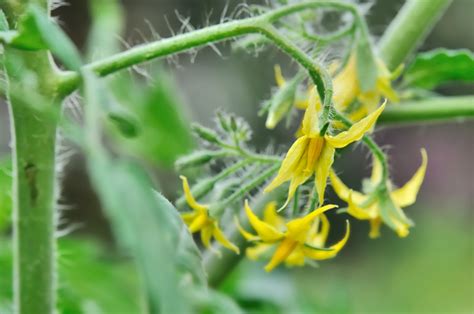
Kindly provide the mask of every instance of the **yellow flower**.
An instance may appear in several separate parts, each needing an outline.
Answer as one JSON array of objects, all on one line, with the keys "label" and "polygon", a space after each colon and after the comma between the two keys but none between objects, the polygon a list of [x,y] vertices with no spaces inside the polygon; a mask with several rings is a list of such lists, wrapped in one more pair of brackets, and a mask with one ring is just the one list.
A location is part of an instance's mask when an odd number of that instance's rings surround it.
[{"label": "yellow flower", "polygon": [[[353,122],[358,121],[375,110],[381,99],[383,97],[393,102],[398,102],[399,98],[396,92],[391,85],[391,81],[395,80],[400,74],[403,67],[401,67],[392,73],[386,67],[382,60],[378,59],[376,60],[378,72],[378,76],[373,90],[366,91],[362,91],[360,85],[358,77],[355,52],[353,53],[344,67],[334,78],[333,83],[333,102],[335,107],[338,111],[345,112]],[[306,101],[295,102],[294,107],[301,109],[305,109],[311,101],[311,97],[316,97],[317,106],[320,106],[320,99],[316,94],[310,95]],[[346,112],[356,99],[361,103],[361,106],[350,112]],[[338,67],[337,63],[332,63],[329,68],[330,73],[334,73]]]},{"label": "yellow flower", "polygon": [[378,76],[374,88],[368,91],[362,91],[359,83],[357,69],[355,52],[350,57],[347,63],[340,73],[335,76],[333,84],[333,99],[336,110],[345,111],[356,99],[363,105],[356,111],[351,113],[350,117],[355,121],[375,110],[382,97],[386,98],[393,102],[398,102],[399,98],[397,94],[391,86],[391,81],[395,79],[399,73],[391,74],[381,59],[376,60],[378,72]]},{"label": "yellow flower", "polygon": [[237,223],[238,228],[246,240],[258,243],[253,247],[247,249],[247,256],[252,259],[257,259],[265,252],[276,246],[276,249],[270,261],[265,267],[265,271],[270,271],[283,262],[290,266],[302,266],[305,262],[305,258],[316,260],[322,260],[333,258],[344,246],[349,238],[350,230],[348,223],[345,235],[340,241],[328,248],[323,248],[326,241],[329,230],[329,222],[323,213],[338,206],[334,205],[327,205],[317,209],[303,217],[295,219],[285,223],[283,217],[279,216],[276,211],[276,203],[269,203],[265,209],[264,220],[261,220],[253,213],[246,200],[245,205],[245,210],[251,225],[258,235],[253,235],[245,230]]},{"label": "yellow flower", "polygon": [[361,139],[366,132],[370,130],[385,107],[385,103],[370,115],[356,123],[349,129],[334,136],[328,135],[321,136],[318,124],[319,117],[317,104],[313,101],[307,107],[302,123],[300,135],[287,152],[277,175],[274,179],[265,189],[266,192],[271,191],[286,181],[290,181],[290,185],[287,200],[283,207],[285,207],[294,195],[298,186],[302,184],[312,176],[316,175],[316,187],[319,197],[319,203],[323,204],[325,190],[329,173],[334,157],[335,149],[344,147],[352,143]]},{"label": "yellow flower", "polygon": [[[333,188],[337,195],[343,200],[348,203],[348,213],[354,217],[361,220],[369,220],[370,224],[370,230],[369,237],[376,238],[380,236],[380,228],[382,221],[393,229],[401,237],[405,237],[409,234],[409,229],[413,224],[406,216],[401,208],[412,205],[415,201],[425,175],[427,164],[427,156],[426,152],[423,148],[421,151],[422,159],[421,165],[410,180],[403,186],[398,189],[393,189],[390,182],[386,182],[389,189],[388,193],[382,193],[375,191],[374,194],[365,194],[349,189],[332,170],[330,174],[330,177]],[[369,180],[369,189],[373,189],[378,185],[382,178],[382,167],[379,161],[374,156],[374,161],[371,178]]]},{"label": "yellow flower", "polygon": [[213,236],[221,245],[233,251],[237,254],[239,254],[239,248],[229,241],[219,227],[217,221],[208,215],[208,205],[199,204],[194,198],[191,193],[189,185],[186,177],[180,176],[183,183],[183,188],[188,205],[193,209],[193,212],[181,214],[181,216],[188,227],[191,233],[200,232],[201,234],[201,241],[206,248],[210,248],[210,241]]}]

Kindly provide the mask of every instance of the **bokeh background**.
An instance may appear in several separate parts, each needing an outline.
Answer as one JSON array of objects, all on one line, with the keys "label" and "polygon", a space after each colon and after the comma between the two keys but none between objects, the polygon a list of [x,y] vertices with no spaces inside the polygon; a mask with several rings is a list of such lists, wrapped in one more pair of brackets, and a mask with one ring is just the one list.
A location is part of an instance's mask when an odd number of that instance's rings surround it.
[{"label": "bokeh background", "polygon": [[[387,127],[376,130],[376,140],[389,151],[393,182],[400,185],[408,180],[421,161],[419,148],[426,147],[429,158],[427,174],[417,203],[405,211],[417,224],[408,238],[399,239],[387,228],[380,239],[371,240],[367,237],[368,227],[367,223],[351,220],[353,233],[347,246],[336,259],[322,263],[320,267],[289,270],[279,269],[270,276],[263,272],[261,264],[242,262],[222,286],[222,290],[237,298],[244,307],[264,312],[377,313],[385,312],[412,313],[474,313],[474,241],[473,218],[474,209],[473,121]],[[256,56],[245,52],[231,53],[229,45],[218,45],[222,57],[209,47],[201,49],[195,57],[183,54],[173,62],[164,62],[163,67],[170,73],[166,83],[174,86],[173,101],[180,105],[179,113],[183,121],[196,121],[211,127],[214,113],[219,107],[245,117],[254,130],[252,143],[254,147],[264,148],[270,144],[283,148],[291,142],[293,131],[281,126],[271,132],[264,128],[264,120],[256,115],[260,103],[272,94],[274,64],[281,64],[287,76],[295,72],[296,66],[275,49],[267,49]],[[74,263],[88,265],[90,280],[101,277],[125,297],[138,285],[129,264],[119,257],[108,224],[101,211],[100,205],[90,186],[81,154],[71,149],[73,155],[65,166],[62,183],[61,204],[65,205],[65,226],[77,225],[64,241],[67,247],[63,274],[69,278],[72,285],[81,282],[81,274],[74,273]],[[190,18],[189,22],[196,27],[218,22],[226,4],[230,11],[240,1],[204,0],[123,0],[126,25],[121,39],[123,43],[134,45],[153,38],[154,30],[165,38],[182,26],[175,12]],[[474,50],[474,0],[454,0],[451,6],[420,49],[424,51],[439,47]],[[85,49],[91,19],[87,0],[70,0],[67,5],[54,11],[64,28],[79,47]],[[345,154],[335,165],[350,186],[360,188],[360,179],[370,172],[370,155],[361,146],[347,149]],[[379,36],[404,2],[400,0],[376,0],[368,14],[368,20],[375,38]],[[165,194],[173,200],[179,191],[178,177],[170,165],[173,155],[161,160],[151,160],[149,166]],[[0,102],[0,157],[6,156],[9,150],[9,126],[6,105]],[[447,95],[473,94],[473,85],[456,85],[443,86],[438,92]],[[102,302],[113,304],[101,290],[108,287],[97,285],[97,291],[90,291],[90,285],[84,285],[80,293],[92,297],[101,295]],[[335,215],[329,218],[335,222],[334,239],[340,237],[343,217]],[[144,67],[151,77],[146,84],[149,89],[158,84],[151,68]],[[184,135],[185,146],[176,148],[177,153],[187,150],[194,144]],[[90,258],[74,259],[80,250],[91,251]],[[126,300],[120,300],[124,314],[133,307]],[[165,134],[164,143],[174,141],[174,134]],[[78,245],[73,239],[87,239],[87,244]],[[115,268],[106,267],[112,259]],[[330,200],[337,201],[333,194]],[[158,115],[164,113],[156,109]]]}]

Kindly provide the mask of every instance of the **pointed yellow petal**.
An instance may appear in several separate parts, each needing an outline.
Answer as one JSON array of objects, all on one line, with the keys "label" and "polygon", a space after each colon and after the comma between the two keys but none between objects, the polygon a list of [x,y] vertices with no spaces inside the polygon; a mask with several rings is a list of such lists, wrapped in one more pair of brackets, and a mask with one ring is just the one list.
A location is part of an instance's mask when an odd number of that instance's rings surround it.
[{"label": "pointed yellow petal", "polygon": [[185,223],[185,224],[189,226],[192,222],[197,216],[196,212],[192,212],[188,213],[185,213],[181,214],[181,217]]},{"label": "pointed yellow petal", "polygon": [[349,191],[348,200],[348,214],[349,214],[356,218],[360,220],[365,220],[373,218],[377,215],[377,210],[378,206],[377,203],[372,204],[368,207],[364,208],[358,205],[359,204],[363,203],[368,197],[369,196],[359,194],[361,197],[360,202],[356,201],[354,197],[356,192],[355,192],[351,190]]},{"label": "pointed yellow petal", "polygon": [[348,188],[336,174],[331,168],[329,175],[333,189],[340,199],[346,202],[348,202],[350,189]]},{"label": "pointed yellow petal", "polygon": [[283,233],[282,233],[269,224],[264,222],[257,217],[253,212],[249,206],[247,199],[245,202],[245,210],[248,217],[250,223],[257,233],[260,238],[265,242],[275,242],[279,240],[283,237]]},{"label": "pointed yellow petal", "polygon": [[287,237],[291,238],[298,242],[303,243],[307,240],[310,228],[312,223],[318,216],[327,211],[334,208],[337,208],[337,205],[331,205],[327,205],[319,208],[313,211],[304,217],[295,219],[287,223]]},{"label": "pointed yellow petal", "polygon": [[428,160],[426,150],[422,148],[421,152],[422,156],[422,161],[421,165],[413,176],[405,185],[391,193],[392,198],[395,203],[400,207],[404,207],[412,205],[415,201],[420,188],[425,176],[427,165]]},{"label": "pointed yellow petal", "polygon": [[298,244],[291,254],[287,257],[285,261],[285,265],[289,267],[298,266],[304,266],[305,262],[305,257],[302,249],[302,245]]},{"label": "pointed yellow petal", "polygon": [[247,241],[255,241],[261,239],[257,236],[252,234],[244,229],[241,225],[237,216],[234,216],[234,221],[239,231],[242,235]]},{"label": "pointed yellow petal", "polygon": [[382,165],[377,157],[374,154],[373,158],[372,171],[370,181],[374,186],[380,182],[382,178],[383,169]]},{"label": "pointed yellow petal", "polygon": [[324,204],[325,191],[327,184],[327,179],[329,175],[330,170],[334,160],[335,149],[332,146],[325,144],[323,148],[316,167],[316,187],[318,194],[319,200],[319,204]]},{"label": "pointed yellow petal", "polygon": [[279,246],[277,248],[273,256],[270,261],[265,267],[265,271],[269,272],[271,271],[281,263],[290,255],[297,245],[297,242],[291,239],[286,238],[288,239],[283,240]]},{"label": "pointed yellow petal", "polygon": [[373,127],[382,111],[384,110],[386,101],[379,108],[360,121],[354,124],[346,131],[342,132],[335,136],[325,135],[326,140],[329,144],[335,148],[341,148],[361,139],[365,133]]},{"label": "pointed yellow petal", "polygon": [[185,198],[189,206],[193,209],[200,212],[205,211],[207,211],[207,206],[205,205],[199,204],[194,198],[191,193],[187,178],[184,176],[180,176],[181,180],[182,180],[183,188],[185,194]]},{"label": "pointed yellow petal", "polygon": [[337,110],[342,111],[346,110],[349,105],[352,104],[356,97],[359,92],[357,76],[356,67],[356,59],[355,54],[352,54],[347,62],[345,66],[342,70],[334,79],[333,90],[334,88],[333,99],[334,103]]},{"label": "pointed yellow petal", "polygon": [[268,203],[265,207],[263,216],[263,220],[267,223],[273,226],[278,229],[284,226],[285,222],[284,218],[277,213],[277,203],[274,201]]},{"label": "pointed yellow petal", "polygon": [[189,231],[192,233],[194,233],[202,229],[209,221],[207,214],[203,213],[203,214],[196,215],[196,218],[193,220],[189,226]]},{"label": "pointed yellow petal", "polygon": [[392,102],[399,102],[399,97],[395,90],[392,87],[389,78],[385,78],[383,79],[379,79],[376,84],[377,89],[384,97],[388,99]]},{"label": "pointed yellow petal", "polygon": [[380,217],[375,217],[377,218],[371,219],[369,220],[370,224],[370,229],[369,236],[372,240],[373,239],[380,237],[380,232],[381,222],[382,222]]},{"label": "pointed yellow petal", "polygon": [[319,135],[319,125],[318,106],[316,102],[316,86],[311,91],[309,97],[309,101],[303,119],[302,126],[302,130],[303,134],[312,137]]},{"label": "pointed yellow petal", "polygon": [[275,76],[275,80],[279,88],[286,84],[286,82],[282,74],[281,67],[279,65],[275,65],[274,68]]},{"label": "pointed yellow petal", "polygon": [[[321,246],[324,245],[327,239],[330,229],[330,224],[328,219],[326,215],[325,214],[321,214],[319,217],[320,220],[318,228],[317,238],[316,238],[321,244]],[[314,244],[316,243],[311,243]]]},{"label": "pointed yellow petal", "polygon": [[309,140],[306,136],[302,136],[296,140],[290,148],[281,166],[277,175],[273,180],[264,190],[265,192],[269,192],[290,179],[294,174],[295,170],[298,165],[300,160],[305,152]]},{"label": "pointed yellow petal", "polygon": [[213,234],[213,227],[211,224],[201,229],[201,240],[203,244],[206,248],[209,248],[210,246],[210,240]]},{"label": "pointed yellow petal", "polygon": [[346,221],[346,232],[343,238],[338,242],[330,247],[329,246],[330,251],[317,250],[307,246],[303,247],[303,249],[304,255],[310,258],[317,260],[322,260],[332,258],[337,255],[338,252],[344,247],[348,240],[350,233],[350,225],[348,221]]},{"label": "pointed yellow petal", "polygon": [[229,241],[216,223],[214,226],[213,233],[214,238],[224,247],[233,251],[237,254],[240,254],[240,251],[238,247],[234,244]]},{"label": "pointed yellow petal", "polygon": [[295,171],[295,175],[293,177],[290,182],[287,199],[281,209],[285,208],[293,197],[296,191],[299,186],[307,181],[313,174],[313,172],[306,172],[304,171],[305,165],[306,164],[305,160],[301,160],[304,161],[298,167]]},{"label": "pointed yellow petal", "polygon": [[263,255],[269,251],[273,246],[273,244],[271,244],[259,243],[252,247],[247,248],[246,251],[246,255],[249,259],[253,260],[257,260]]}]

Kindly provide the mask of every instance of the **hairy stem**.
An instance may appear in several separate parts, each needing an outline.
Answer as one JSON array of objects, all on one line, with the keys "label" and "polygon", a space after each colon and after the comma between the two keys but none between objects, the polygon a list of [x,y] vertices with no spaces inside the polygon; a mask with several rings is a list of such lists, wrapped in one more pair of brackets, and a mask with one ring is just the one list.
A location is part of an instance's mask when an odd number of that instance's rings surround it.
[{"label": "hairy stem", "polygon": [[387,66],[390,70],[394,70],[405,60],[408,55],[414,51],[425,38],[452,1],[453,0],[408,0],[402,8],[397,16],[391,23],[378,44],[381,55]]},{"label": "hairy stem", "polygon": [[455,119],[474,118],[474,96],[459,96],[455,97],[439,97],[423,100],[406,102],[386,108],[379,118],[378,123],[388,124],[399,123],[412,123],[420,121],[443,121],[449,119]]}]

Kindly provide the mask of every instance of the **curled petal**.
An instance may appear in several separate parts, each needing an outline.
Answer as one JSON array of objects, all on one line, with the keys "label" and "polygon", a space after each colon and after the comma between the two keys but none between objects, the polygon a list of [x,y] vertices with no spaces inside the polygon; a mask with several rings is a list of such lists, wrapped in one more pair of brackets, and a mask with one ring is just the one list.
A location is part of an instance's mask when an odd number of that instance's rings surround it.
[{"label": "curled petal", "polygon": [[209,225],[201,229],[201,240],[203,244],[206,248],[209,248],[210,246],[210,241],[213,234],[213,226],[211,225]]},{"label": "curled petal", "polygon": [[324,203],[325,191],[327,184],[327,179],[329,175],[330,170],[334,160],[335,149],[332,146],[325,144],[323,148],[316,167],[316,188],[318,193],[319,203],[320,205]]},{"label": "curled petal", "polygon": [[361,139],[365,133],[373,127],[382,111],[384,110],[386,101],[379,108],[360,121],[354,124],[346,131],[344,131],[335,136],[325,135],[326,140],[329,144],[335,148],[342,148],[352,143]]},{"label": "curled petal", "polygon": [[200,204],[196,201],[191,193],[187,178],[184,176],[180,176],[181,180],[182,180],[183,188],[185,194],[185,198],[189,206],[193,209],[200,212],[205,211],[207,211],[207,206],[205,205]]},{"label": "curled petal", "polygon": [[322,260],[332,258],[337,255],[337,254],[345,245],[346,244],[350,234],[350,225],[348,221],[346,221],[346,232],[344,236],[340,241],[333,245],[328,248],[331,250],[320,250],[305,246],[303,248],[304,255],[312,259],[318,260]]},{"label": "curled petal", "polygon": [[189,226],[192,222],[197,216],[198,215],[194,212],[188,212],[190,213],[185,213],[181,214],[181,217],[185,223],[185,224]]},{"label": "curled petal", "polygon": [[298,165],[300,160],[305,152],[307,144],[309,139],[305,135],[296,140],[290,148],[281,166],[277,175],[271,183],[266,187],[264,191],[268,192],[274,189],[286,181],[292,178],[295,170]]},{"label": "curled petal", "polygon": [[268,272],[272,271],[272,270],[285,260],[293,251],[296,247],[297,246],[297,242],[291,239],[287,238],[283,240],[277,248],[269,263],[265,266],[265,270]]},{"label": "curled petal", "polygon": [[362,207],[358,204],[360,204],[368,198],[368,196],[362,195],[362,202],[357,202],[354,198],[354,193],[358,193],[351,190],[349,191],[348,200],[348,210],[347,212],[354,217],[360,220],[366,220],[371,219],[377,216],[378,214],[378,205],[379,204],[375,203],[372,204],[367,207]]},{"label": "curled petal", "polygon": [[284,218],[277,213],[277,203],[274,201],[268,203],[265,207],[264,211],[263,218],[264,221],[278,229],[284,226],[285,224]]},{"label": "curled petal", "polygon": [[216,223],[213,230],[213,234],[212,234],[217,241],[224,247],[233,251],[237,254],[240,254],[240,251],[238,247],[234,244],[229,241],[221,230]]},{"label": "curled petal", "polygon": [[196,217],[191,223],[189,226],[189,231],[192,233],[202,230],[209,221],[207,214],[203,213],[203,214],[196,215]]},{"label": "curled petal", "polygon": [[246,255],[249,259],[253,260],[257,260],[259,259],[265,254],[270,251],[270,249],[275,245],[273,244],[259,243],[254,246],[246,249]]},{"label": "curled petal", "polygon": [[302,245],[297,245],[296,247],[291,254],[287,257],[285,261],[285,265],[290,267],[295,266],[304,266],[305,262],[305,256],[302,249]]},{"label": "curled petal", "polygon": [[250,223],[255,230],[262,241],[271,243],[275,242],[279,240],[284,236],[282,232],[279,231],[271,225],[259,219],[253,212],[249,206],[247,199],[245,202],[245,210],[248,217]]},{"label": "curled petal", "polygon": [[296,241],[303,243],[307,240],[308,235],[311,225],[316,218],[323,213],[329,210],[337,207],[337,205],[327,205],[317,209],[313,211],[307,215],[301,218],[295,219],[287,223],[287,237],[290,237]]},{"label": "curled petal", "polygon": [[427,165],[427,154],[425,149],[421,150],[422,159],[422,163],[421,165],[413,176],[405,185],[391,193],[392,198],[397,205],[401,207],[411,206],[415,201],[420,188],[425,176]]},{"label": "curled petal", "polygon": [[237,216],[234,216],[234,221],[239,231],[242,235],[247,241],[256,241],[261,239],[257,236],[252,234],[244,229],[241,225]]}]

